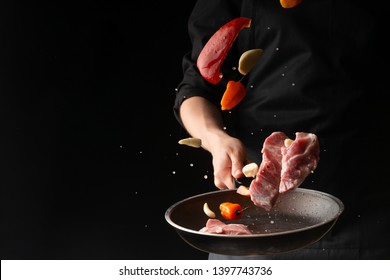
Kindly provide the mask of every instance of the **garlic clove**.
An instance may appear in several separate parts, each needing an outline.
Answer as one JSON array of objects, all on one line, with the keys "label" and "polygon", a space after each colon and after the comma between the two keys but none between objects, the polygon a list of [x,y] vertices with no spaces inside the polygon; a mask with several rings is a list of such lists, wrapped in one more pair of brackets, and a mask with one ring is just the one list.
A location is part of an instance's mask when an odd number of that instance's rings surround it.
[{"label": "garlic clove", "polygon": [[206,215],[211,218],[215,218],[216,216],[214,212],[210,209],[207,202],[205,204],[204,202],[203,210]]},{"label": "garlic clove", "polygon": [[253,162],[248,164],[243,167],[242,171],[246,177],[255,177],[258,171],[258,167],[259,168],[257,164]]},{"label": "garlic clove", "polygon": [[190,147],[200,148],[202,143],[201,140],[202,139],[190,137],[188,138],[182,139],[178,141],[179,144],[183,145],[192,146]]}]

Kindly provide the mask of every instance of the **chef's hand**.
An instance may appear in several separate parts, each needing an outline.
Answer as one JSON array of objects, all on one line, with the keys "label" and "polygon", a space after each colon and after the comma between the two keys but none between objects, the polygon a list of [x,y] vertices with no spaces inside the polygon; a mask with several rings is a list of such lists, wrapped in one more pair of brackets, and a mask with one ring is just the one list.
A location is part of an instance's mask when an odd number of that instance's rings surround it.
[{"label": "chef's hand", "polygon": [[181,105],[180,110],[181,119],[189,134],[193,137],[201,139],[201,144],[203,148],[211,153],[214,172],[214,182],[217,188],[222,189],[234,189],[233,177],[238,178],[243,177],[242,169],[246,159],[246,150],[243,144],[240,140],[229,135],[223,128],[223,119],[219,108],[205,98],[199,96],[195,96],[190,98],[186,98]]},{"label": "chef's hand", "polygon": [[212,156],[212,161],[214,172],[214,183],[217,188],[222,189],[235,189],[233,178],[238,178],[243,177],[242,169],[245,163],[246,159],[246,150],[242,142],[238,139],[230,136],[226,134],[222,134],[217,137],[211,142],[209,142],[209,150]]}]

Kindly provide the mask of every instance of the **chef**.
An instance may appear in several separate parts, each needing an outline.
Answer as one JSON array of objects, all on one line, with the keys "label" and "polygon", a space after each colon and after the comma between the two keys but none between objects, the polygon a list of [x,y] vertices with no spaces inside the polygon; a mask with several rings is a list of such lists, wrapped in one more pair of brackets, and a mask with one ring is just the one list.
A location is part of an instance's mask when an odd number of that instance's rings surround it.
[{"label": "chef", "polygon": [[[389,45],[384,38],[387,34],[383,7],[364,1],[304,0],[292,7],[284,7],[279,0],[245,1],[223,0],[197,0],[188,21],[188,29],[193,48],[183,56],[183,79],[178,84],[174,108],[174,113],[178,121],[186,130],[190,136],[201,139],[203,148],[211,153],[215,186],[219,189],[234,189],[233,178],[243,177],[242,169],[247,161],[261,163],[261,149],[265,138],[275,131],[282,131],[292,139],[297,131],[317,134],[320,145],[320,159],[317,169],[307,177],[301,187],[317,190],[331,194],[341,199],[345,205],[345,210],[332,230],[321,240],[310,246],[294,251],[267,256],[247,257],[269,259],[390,259],[390,241],[386,229],[390,228],[388,203],[390,195],[389,164],[389,150],[386,138],[388,128],[389,110],[384,98],[388,92],[384,89],[388,81],[388,53]],[[251,19],[250,26],[240,29],[220,68],[221,80],[214,84],[202,77],[197,66],[197,59],[204,46],[215,32],[226,23],[240,16]],[[222,110],[220,102],[230,80],[242,82],[246,89],[245,97],[230,110]],[[243,77],[237,69],[241,54],[250,49],[263,49],[262,55],[248,74]],[[241,257],[210,254],[209,259],[246,258]]]}]

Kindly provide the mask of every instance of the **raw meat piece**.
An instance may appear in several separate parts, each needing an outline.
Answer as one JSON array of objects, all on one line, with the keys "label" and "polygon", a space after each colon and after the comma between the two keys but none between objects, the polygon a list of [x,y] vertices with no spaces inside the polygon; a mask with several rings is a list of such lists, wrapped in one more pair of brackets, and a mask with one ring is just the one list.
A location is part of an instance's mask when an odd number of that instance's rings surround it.
[{"label": "raw meat piece", "polygon": [[281,176],[280,178],[282,167],[281,165],[282,161],[282,156],[281,149],[284,145],[284,141],[289,138],[282,132],[274,132],[265,139],[262,150],[262,160],[256,177],[252,181],[249,189],[252,202],[257,206],[262,207],[267,211],[271,210],[277,199],[279,194],[279,187]]},{"label": "raw meat piece", "polygon": [[316,134],[309,133],[297,132],[295,139],[290,146],[281,148],[282,158],[281,180],[279,188],[279,193],[283,193],[289,190],[296,189],[315,168],[316,168],[319,161],[319,156],[320,150],[318,140]]},{"label": "raw meat piece", "polygon": [[249,189],[252,202],[257,206],[262,207],[269,212],[275,204],[280,194],[298,187],[305,179],[316,168],[319,161],[319,154],[320,152],[319,143],[316,135],[311,133],[297,132],[295,141],[286,141],[292,143],[287,146],[285,145],[285,140],[291,140],[282,132],[273,132],[264,142],[262,150],[262,161],[255,179],[252,181]]},{"label": "raw meat piece", "polygon": [[206,226],[199,230],[200,232],[217,234],[236,235],[245,235],[252,234],[251,232],[246,225],[242,224],[226,224],[223,222],[217,219],[208,219]]}]

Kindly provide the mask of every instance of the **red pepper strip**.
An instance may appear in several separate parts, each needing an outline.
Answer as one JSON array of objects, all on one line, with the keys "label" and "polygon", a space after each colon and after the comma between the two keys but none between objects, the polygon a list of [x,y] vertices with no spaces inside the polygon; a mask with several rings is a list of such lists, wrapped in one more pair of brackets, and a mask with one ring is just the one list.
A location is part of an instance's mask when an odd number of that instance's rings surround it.
[{"label": "red pepper strip", "polygon": [[240,204],[228,202],[223,202],[225,203],[221,203],[219,207],[221,212],[222,217],[228,220],[237,220],[241,218],[243,214],[243,210]]},{"label": "red pepper strip", "polygon": [[280,0],[280,3],[283,8],[292,8],[296,6],[302,2],[304,0]]},{"label": "red pepper strip", "polygon": [[239,81],[234,81],[232,80],[227,83],[227,86],[221,100],[221,109],[224,110],[229,110],[235,107],[246,95],[246,89],[244,85]]},{"label": "red pepper strip", "polygon": [[212,84],[216,84],[221,81],[222,77],[222,73],[220,71],[221,66],[227,55],[233,43],[237,37],[240,31],[244,28],[249,28],[251,23],[251,19],[244,17],[240,17],[232,20],[227,23],[221,27],[212,36],[205,45],[199,55],[197,61],[197,66],[203,78]]}]

